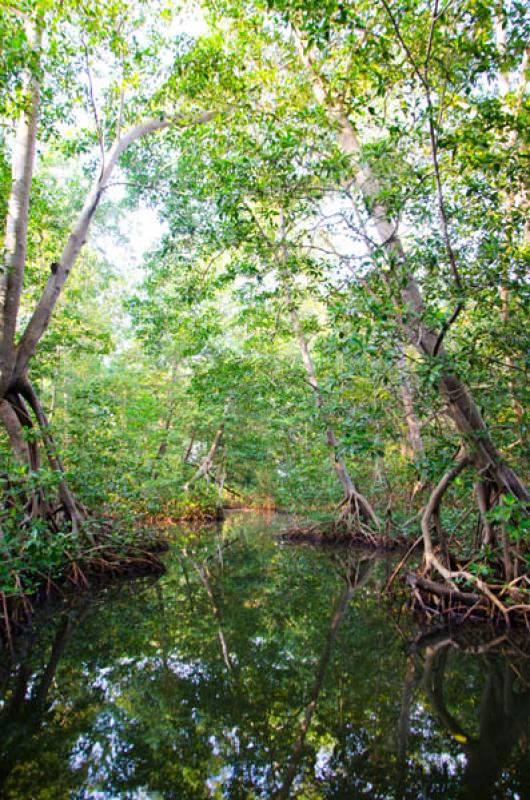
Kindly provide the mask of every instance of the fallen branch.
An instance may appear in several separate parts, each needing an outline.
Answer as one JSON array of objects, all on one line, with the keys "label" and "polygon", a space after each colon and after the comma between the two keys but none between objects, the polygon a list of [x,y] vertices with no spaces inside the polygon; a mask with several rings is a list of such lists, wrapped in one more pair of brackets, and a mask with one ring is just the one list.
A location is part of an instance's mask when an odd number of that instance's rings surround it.
[{"label": "fallen branch", "polygon": [[444,585],[429,579],[417,575],[413,573],[406,574],[406,582],[413,588],[419,588],[434,594],[452,598],[459,600],[464,603],[469,605],[473,605],[481,600],[481,596],[468,592],[463,592],[452,585]]}]

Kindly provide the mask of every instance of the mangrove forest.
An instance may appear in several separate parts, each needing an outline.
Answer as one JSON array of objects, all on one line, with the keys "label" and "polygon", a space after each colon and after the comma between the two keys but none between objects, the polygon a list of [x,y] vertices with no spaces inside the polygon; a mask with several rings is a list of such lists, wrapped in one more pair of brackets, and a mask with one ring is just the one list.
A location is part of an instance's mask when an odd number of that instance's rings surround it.
[{"label": "mangrove forest", "polygon": [[140,800],[226,798],[523,800],[530,795],[530,508],[528,377],[530,372],[530,13],[524,0],[0,0],[0,796],[10,800]]}]

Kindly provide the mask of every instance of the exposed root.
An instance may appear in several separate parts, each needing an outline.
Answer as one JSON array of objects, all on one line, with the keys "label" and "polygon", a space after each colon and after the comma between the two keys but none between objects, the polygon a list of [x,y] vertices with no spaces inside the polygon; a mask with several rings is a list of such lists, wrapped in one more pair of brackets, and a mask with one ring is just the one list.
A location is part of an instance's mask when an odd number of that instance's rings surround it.
[{"label": "exposed root", "polygon": [[421,629],[414,638],[408,640],[405,633],[399,631],[405,640],[405,652],[410,655],[426,652],[432,655],[448,647],[456,649],[462,652],[478,655],[497,653],[503,653],[505,657],[509,654],[513,654],[516,658],[528,661],[530,657],[530,641],[524,633],[513,631],[500,633],[489,625],[468,625],[455,628],[443,627]]},{"label": "exposed root", "polygon": [[403,557],[394,569],[389,578],[385,587],[386,591],[390,591],[393,583],[399,573],[414,551],[420,544],[422,541],[422,536],[420,536],[409,548]]},{"label": "exposed root", "polygon": [[[121,574],[133,577],[153,574],[160,575],[166,570],[158,554],[168,548],[163,540],[146,541],[139,544],[130,544],[120,547],[114,542],[105,542],[104,534],[98,533],[99,542],[76,557],[65,554],[65,565],[60,579],[52,580],[51,576],[38,572],[32,572],[32,588],[29,593],[24,587],[24,577],[17,576],[17,593],[8,595],[0,591],[0,641],[3,637],[11,648],[14,633],[28,626],[37,607],[56,595],[63,596],[73,591],[85,591]],[[34,589],[36,575],[39,579],[38,589]]]},{"label": "exposed root", "polygon": [[489,586],[485,593],[483,586],[481,594],[468,590],[457,588],[448,583],[442,583],[409,572],[406,577],[406,581],[413,589],[413,599],[411,603],[412,608],[419,611],[431,621],[441,618],[450,619],[461,622],[472,621],[500,623],[509,627],[525,625],[530,629],[530,604],[520,603],[509,605],[503,604]]},{"label": "exposed root", "polygon": [[408,540],[402,536],[393,538],[385,534],[377,533],[360,523],[355,526],[345,525],[342,519],[330,522],[319,522],[304,526],[294,526],[278,534],[278,538],[283,542],[313,544],[321,546],[331,545],[352,546],[359,546],[384,551],[397,550],[406,546]]},{"label": "exposed root", "polygon": [[169,509],[164,513],[160,513],[144,516],[145,523],[157,529],[172,529],[183,523],[200,526],[223,521],[226,516],[225,511],[231,510],[225,506],[213,506],[206,508],[190,501],[189,503],[176,504],[173,509]]},{"label": "exposed root", "polygon": [[[529,593],[513,582],[506,584],[512,574],[506,543],[503,548],[503,556],[499,563],[502,569],[499,583],[489,582],[468,568],[453,564],[441,523],[440,510],[442,499],[451,482],[473,461],[469,454],[464,452],[459,454],[454,465],[441,479],[432,491],[422,516],[421,525],[424,550],[424,568],[422,576],[408,574],[407,581],[414,589],[414,595],[421,608],[428,613],[460,616],[461,606],[465,607],[464,618],[488,618],[502,621],[508,626],[517,623],[527,623],[530,616]],[[488,496],[481,483],[479,491],[475,485],[475,493],[484,529],[483,542],[491,547],[494,541],[494,531],[488,517]],[[434,519],[441,549],[441,556],[435,550],[431,534],[431,524]],[[431,580],[428,574],[443,580]]]},{"label": "exposed root", "polygon": [[338,524],[346,525],[348,527],[360,527],[369,532],[367,525],[373,524],[378,531],[381,527],[381,522],[368,500],[361,494],[352,488],[348,496],[339,504],[340,514],[338,520]]},{"label": "exposed root", "polygon": [[480,596],[474,593],[461,591],[455,587],[450,585],[441,584],[426,578],[424,578],[413,573],[408,573],[406,577],[407,583],[415,589],[420,589],[427,594],[431,594],[439,598],[448,598],[452,600],[458,601],[468,606],[473,605],[480,602]]}]

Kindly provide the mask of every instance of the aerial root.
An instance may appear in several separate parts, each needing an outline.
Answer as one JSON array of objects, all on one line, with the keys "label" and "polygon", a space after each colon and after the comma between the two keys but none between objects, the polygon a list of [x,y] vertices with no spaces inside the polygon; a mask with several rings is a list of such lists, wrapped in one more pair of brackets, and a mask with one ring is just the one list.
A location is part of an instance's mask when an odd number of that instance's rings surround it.
[{"label": "aerial root", "polygon": [[47,600],[53,593],[62,597],[70,593],[104,585],[112,577],[122,576],[161,575],[166,568],[157,554],[168,547],[162,542],[154,540],[152,549],[149,544],[130,546],[124,551],[117,550],[111,543],[97,545],[78,557],[65,553],[66,562],[61,579],[54,580],[48,575],[39,571],[32,571],[32,577],[39,577],[39,585],[36,590],[32,579],[30,589],[24,586],[24,576],[17,575],[15,580],[16,592],[8,595],[4,592],[0,592],[0,639],[6,640],[9,647],[12,647],[14,632],[27,626],[31,620],[37,606]]},{"label": "aerial root", "polygon": [[319,545],[323,546],[330,545],[355,546],[386,551],[402,549],[407,544],[407,540],[402,536],[393,538],[384,534],[375,532],[362,523],[345,525],[343,521],[339,520],[292,526],[281,533],[278,538],[282,541],[294,543]]},{"label": "aerial root", "polygon": [[[421,605],[425,609],[428,603],[435,602],[435,608],[430,607],[431,612],[458,615],[455,604],[466,607],[464,618],[485,618],[501,620],[508,626],[522,622],[527,624],[530,616],[530,604],[522,602],[527,595],[513,582],[491,583],[464,567],[453,568],[446,539],[440,520],[440,510],[443,497],[449,486],[466,467],[472,464],[470,455],[462,451],[457,457],[455,464],[441,479],[432,491],[423,513],[421,523],[424,552],[424,569],[422,575],[408,573],[406,582],[414,588],[414,597],[421,597]],[[437,530],[442,557],[435,551],[431,535],[431,523],[437,519]],[[479,495],[479,511],[482,519],[487,512],[483,495]],[[504,547],[503,565],[505,577],[507,573],[505,562],[506,556]],[[488,529],[488,544],[493,533]],[[441,578],[442,582],[430,579],[435,576]]]},{"label": "aerial root", "polygon": [[[421,516],[421,536],[409,548],[392,573],[386,585],[387,591],[391,589],[396,578],[416,548],[423,542],[424,555],[423,568],[419,573],[408,572],[404,579],[412,590],[411,606],[430,619],[441,618],[454,618],[460,621],[473,620],[491,620],[508,626],[524,624],[530,629],[530,606],[529,597],[530,579],[527,574],[518,575],[518,562],[521,553],[513,550],[514,564],[507,565],[506,537],[503,530],[502,553],[492,567],[491,578],[486,579],[472,571],[474,567],[471,563],[463,566],[451,555],[449,539],[443,529],[440,511],[443,497],[449,486],[464,469],[474,463],[469,454],[461,450],[457,456],[455,463],[432,490]],[[489,493],[490,503],[485,492],[477,492],[475,486],[475,496],[483,525],[492,502],[498,502],[500,492]],[[483,528],[483,543],[492,546],[493,527]],[[436,532],[437,546],[433,544],[431,529]]]},{"label": "aerial root", "polygon": [[9,649],[11,653],[13,650],[13,644],[10,617],[8,611],[7,601],[5,593],[1,592],[2,603],[3,613],[3,620],[5,629],[5,633]]},{"label": "aerial root", "polygon": [[378,531],[381,527],[381,522],[368,500],[360,493],[352,489],[348,496],[343,499],[339,505],[340,512],[337,523],[352,527],[358,528],[366,532],[369,537],[373,533],[368,525],[372,524]]},{"label": "aerial root", "polygon": [[444,583],[420,576],[414,573],[408,573],[405,580],[413,590],[412,607],[419,610],[431,619],[442,617],[457,619],[461,622],[469,621],[481,621],[500,622],[509,627],[516,625],[526,625],[530,630],[530,605],[526,603],[516,603],[512,605],[507,605],[501,602],[492,587],[482,585],[480,594],[476,592],[462,588],[457,588],[449,582]]}]

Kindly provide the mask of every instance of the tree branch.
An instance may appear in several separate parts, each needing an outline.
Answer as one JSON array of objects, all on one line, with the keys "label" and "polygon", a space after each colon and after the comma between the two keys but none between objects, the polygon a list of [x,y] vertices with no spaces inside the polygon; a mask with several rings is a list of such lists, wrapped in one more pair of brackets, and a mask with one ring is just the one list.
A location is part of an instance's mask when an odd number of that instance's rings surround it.
[{"label": "tree branch", "polygon": [[50,276],[18,345],[15,369],[15,380],[23,375],[35,351],[37,345],[47,329],[54,308],[69,274],[86,240],[91,223],[100,202],[101,196],[120,157],[124,151],[139,139],[154,132],[175,126],[184,127],[208,122],[222,112],[218,111],[202,112],[197,116],[187,113],[180,113],[171,117],[162,117],[145,120],[130,129],[118,140],[117,139],[106,155],[103,169],[92,185],[78,219],[71,231],[55,272]]},{"label": "tree branch", "polygon": [[441,330],[438,336],[434,346],[432,356],[436,357],[438,353],[440,347],[446,334],[450,327],[456,320],[463,308],[463,304],[459,303],[450,318],[446,319],[442,326]]},{"label": "tree branch", "polygon": [[88,81],[88,93],[93,112],[96,128],[101,153],[102,163],[101,169],[104,170],[105,162],[105,149],[103,132],[98,112],[94,94],[92,78],[89,61],[89,55],[87,47],[85,43],[84,47],[85,59],[85,70]]}]

